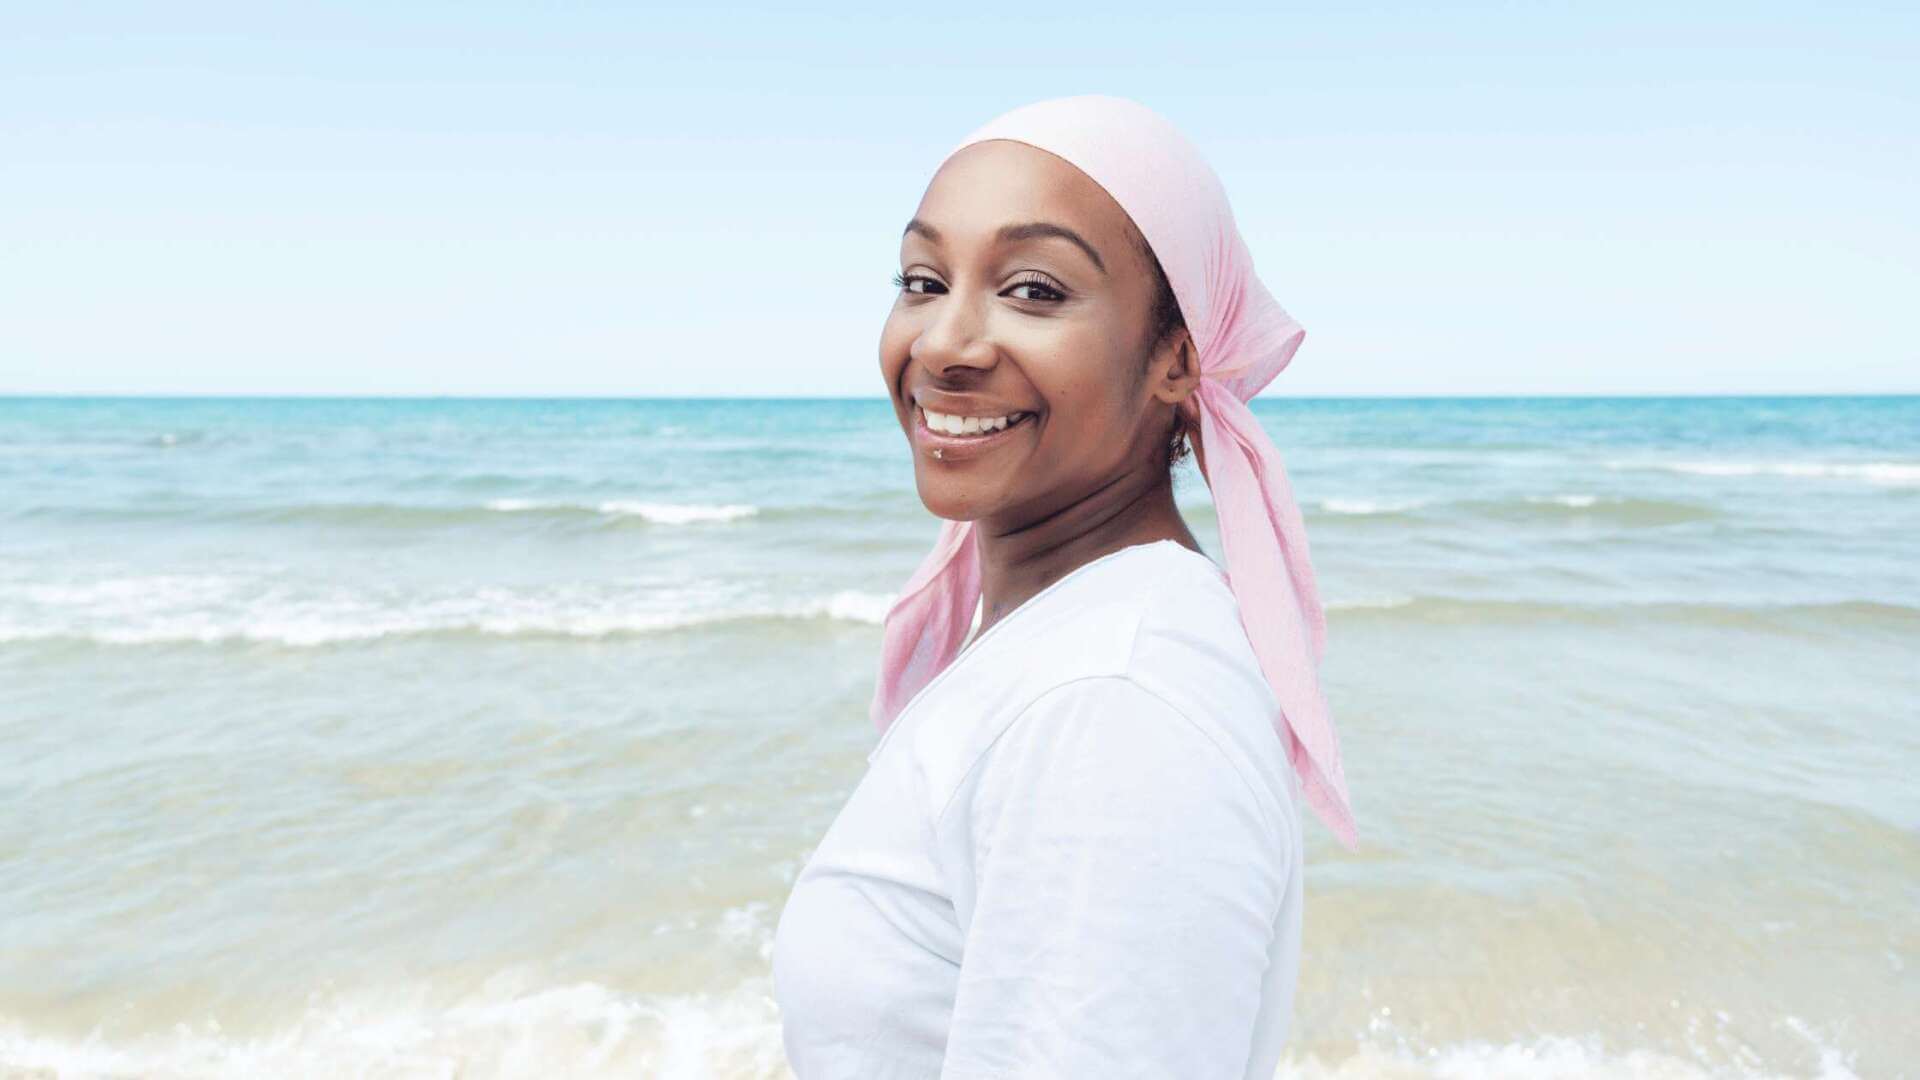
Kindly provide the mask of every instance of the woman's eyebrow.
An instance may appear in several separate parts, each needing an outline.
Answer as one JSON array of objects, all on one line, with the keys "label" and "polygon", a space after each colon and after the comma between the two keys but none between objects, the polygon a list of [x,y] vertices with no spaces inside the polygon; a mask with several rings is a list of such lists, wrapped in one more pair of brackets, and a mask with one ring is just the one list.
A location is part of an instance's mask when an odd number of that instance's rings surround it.
[{"label": "woman's eyebrow", "polygon": [[[1095,248],[1071,228],[1048,222],[1029,222],[1006,225],[997,231],[994,238],[996,243],[1008,243],[1037,238],[1055,237],[1067,240],[1082,249],[1103,276],[1107,274],[1104,262]],[[934,244],[942,243],[942,237],[936,228],[915,217],[908,222],[902,237],[916,232]]]}]

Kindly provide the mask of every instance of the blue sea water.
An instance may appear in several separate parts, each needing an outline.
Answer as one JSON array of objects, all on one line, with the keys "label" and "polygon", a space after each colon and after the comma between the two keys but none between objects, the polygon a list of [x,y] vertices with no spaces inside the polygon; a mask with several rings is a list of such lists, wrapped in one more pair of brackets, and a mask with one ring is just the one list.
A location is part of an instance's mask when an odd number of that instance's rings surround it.
[{"label": "blue sea water", "polygon": [[[765,966],[768,939],[793,875],[857,780],[873,735],[865,716],[885,606],[938,530],[916,496],[905,440],[885,400],[120,399],[0,397],[0,1035],[0,1075],[784,1075]],[[1885,1076],[1913,1067],[1920,1002],[1920,662],[1920,397],[1255,400],[1305,511],[1330,622],[1326,679],[1366,844],[1349,854],[1317,832],[1309,856],[1309,920],[1290,1076]],[[1188,463],[1176,484],[1183,511],[1210,555],[1220,551],[1204,484]]]}]

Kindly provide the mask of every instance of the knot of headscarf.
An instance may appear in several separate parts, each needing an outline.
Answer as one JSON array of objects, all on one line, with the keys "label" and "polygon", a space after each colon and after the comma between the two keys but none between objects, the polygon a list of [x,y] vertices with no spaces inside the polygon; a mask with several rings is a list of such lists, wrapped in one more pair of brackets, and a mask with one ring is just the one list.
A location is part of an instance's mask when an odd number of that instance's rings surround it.
[{"label": "knot of headscarf", "polygon": [[[1186,137],[1161,115],[1132,100],[1100,94],[1049,99],[1013,109],[976,129],[947,153],[989,139],[1015,140],[1054,154],[1075,166],[1107,191],[1145,237],[1166,273],[1197,351],[1201,377],[1195,394],[1204,476],[1213,497],[1228,579],[1252,650],[1281,710],[1273,720],[1309,805],[1347,847],[1358,843],[1337,741],[1317,672],[1325,649],[1325,622],[1303,523],[1279,454],[1246,404],[1290,362],[1305,333],[1259,281],[1220,180]],[[944,521],[936,543],[888,610],[871,718],[881,732],[961,649],[980,598],[983,579],[971,521]]]}]

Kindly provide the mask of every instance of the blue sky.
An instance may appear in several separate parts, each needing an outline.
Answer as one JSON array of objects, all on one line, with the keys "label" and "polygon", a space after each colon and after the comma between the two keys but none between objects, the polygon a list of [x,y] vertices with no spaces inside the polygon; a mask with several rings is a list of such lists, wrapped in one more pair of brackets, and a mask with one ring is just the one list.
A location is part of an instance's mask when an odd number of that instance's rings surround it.
[{"label": "blue sky", "polygon": [[1029,100],[1081,92],[1122,93],[1164,112],[1199,144],[1223,178],[1263,279],[1309,330],[1305,346],[1268,395],[1920,392],[1920,14],[1917,5],[1769,5],[909,5],[802,12],[797,5],[433,4],[248,5],[20,5],[0,27],[0,392],[663,395],[879,395],[877,340],[892,297],[900,233],[946,147],[987,118]]}]

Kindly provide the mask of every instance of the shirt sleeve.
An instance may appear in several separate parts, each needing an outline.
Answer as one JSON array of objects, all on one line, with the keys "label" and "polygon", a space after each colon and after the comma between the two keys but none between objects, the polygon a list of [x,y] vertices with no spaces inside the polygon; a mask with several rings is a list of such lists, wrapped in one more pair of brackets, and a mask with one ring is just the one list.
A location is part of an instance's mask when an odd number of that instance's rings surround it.
[{"label": "shirt sleeve", "polygon": [[940,816],[940,827],[955,831],[956,865],[949,868],[965,943],[941,1078],[1239,1078],[1246,1069],[1279,909],[1287,893],[1291,842],[1213,735],[1141,685],[1120,675],[1065,682],[1030,705],[995,742]]}]

